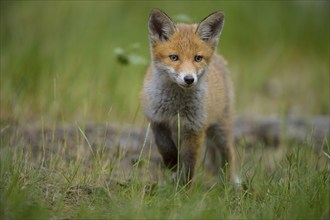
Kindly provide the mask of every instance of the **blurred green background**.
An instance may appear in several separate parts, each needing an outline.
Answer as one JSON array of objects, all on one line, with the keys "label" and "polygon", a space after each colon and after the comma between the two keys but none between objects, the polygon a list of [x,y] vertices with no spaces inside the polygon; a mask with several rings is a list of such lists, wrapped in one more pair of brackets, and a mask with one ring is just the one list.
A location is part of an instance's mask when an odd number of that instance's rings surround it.
[{"label": "blurred green background", "polygon": [[149,52],[147,22],[150,10],[155,7],[162,9],[176,21],[198,22],[213,11],[221,9],[225,12],[226,20],[218,51],[228,60],[232,78],[235,86],[237,114],[270,115],[278,114],[282,115],[291,114],[300,115],[329,114],[329,1],[169,1],[1,1],[1,92],[0,96],[1,122],[11,121],[21,124],[44,121],[48,123],[61,122],[88,121],[100,122],[108,120],[118,123],[131,123],[140,124],[144,122],[139,99],[144,74],[149,61]]}]

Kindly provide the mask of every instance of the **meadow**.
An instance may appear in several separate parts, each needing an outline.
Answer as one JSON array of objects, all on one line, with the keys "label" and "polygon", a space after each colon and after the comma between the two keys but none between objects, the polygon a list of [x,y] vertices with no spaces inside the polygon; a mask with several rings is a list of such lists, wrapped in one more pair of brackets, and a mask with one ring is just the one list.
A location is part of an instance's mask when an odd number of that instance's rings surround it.
[{"label": "meadow", "polygon": [[[324,154],[315,152],[307,136],[304,143],[288,141],[284,136],[278,149],[270,149],[258,143],[248,149],[243,138],[237,145],[240,173],[248,190],[237,190],[219,177],[214,185],[205,184],[203,166],[199,166],[195,186],[191,191],[172,182],[170,172],[151,160],[152,142],[142,141],[137,150],[138,158],[130,166],[130,172],[118,181],[118,168],[128,152],[118,150],[115,156],[111,148],[120,148],[118,137],[114,136],[111,145],[106,140],[106,132],[97,145],[89,144],[85,129],[89,123],[122,126],[129,129],[148,126],[141,110],[139,94],[144,74],[149,62],[149,52],[147,22],[151,8],[161,8],[178,22],[198,22],[213,11],[221,9],[225,12],[225,23],[218,50],[226,59],[235,88],[235,114],[260,116],[277,115],[283,117],[290,115],[309,117],[316,115],[329,115],[330,105],[329,76],[329,1],[112,1],[1,1],[0,114],[0,219],[41,218],[138,218],[251,219],[329,219],[330,173],[330,161],[326,154],[330,155],[329,139],[324,139],[323,148]],[[64,125],[73,128],[73,138],[64,135],[60,142],[56,142],[56,129]],[[49,139],[42,135],[31,144],[32,135],[22,135],[21,128],[49,132]]]}]

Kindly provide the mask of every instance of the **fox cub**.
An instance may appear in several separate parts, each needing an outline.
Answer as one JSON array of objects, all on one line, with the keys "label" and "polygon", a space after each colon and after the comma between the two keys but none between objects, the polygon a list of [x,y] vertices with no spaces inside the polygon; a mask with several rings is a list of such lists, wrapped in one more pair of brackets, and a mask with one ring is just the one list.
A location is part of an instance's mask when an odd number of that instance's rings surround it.
[{"label": "fox cub", "polygon": [[179,169],[180,184],[190,184],[193,177],[197,159],[202,144],[206,138],[209,161],[212,165],[209,170],[214,174],[218,173],[220,167],[225,168],[231,181],[237,184],[238,180],[236,175],[235,158],[235,152],[233,144],[232,125],[232,109],[233,95],[231,82],[228,77],[225,60],[215,53],[221,31],[224,24],[224,15],[220,10],[209,15],[198,24],[175,24],[170,17],[160,10],[154,8],[150,15],[148,23],[152,62],[146,73],[142,94],[142,100],[145,114],[150,123],[154,136],[155,141],[164,163],[170,169]]}]

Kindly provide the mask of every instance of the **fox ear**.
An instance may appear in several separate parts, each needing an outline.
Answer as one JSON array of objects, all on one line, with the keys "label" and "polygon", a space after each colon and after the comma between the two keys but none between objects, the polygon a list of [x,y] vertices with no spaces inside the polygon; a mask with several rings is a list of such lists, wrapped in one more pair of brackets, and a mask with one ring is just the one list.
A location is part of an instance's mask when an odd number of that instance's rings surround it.
[{"label": "fox ear", "polygon": [[223,12],[219,11],[218,11],[211,14],[202,20],[199,24],[196,30],[196,32],[202,40],[210,44],[214,47],[216,47],[221,33],[222,28],[224,24],[224,16]]},{"label": "fox ear", "polygon": [[149,38],[151,43],[153,44],[158,41],[167,41],[170,37],[176,30],[175,24],[174,23],[169,16],[165,14],[165,13],[158,9],[153,9],[150,15],[148,24],[149,28]]}]

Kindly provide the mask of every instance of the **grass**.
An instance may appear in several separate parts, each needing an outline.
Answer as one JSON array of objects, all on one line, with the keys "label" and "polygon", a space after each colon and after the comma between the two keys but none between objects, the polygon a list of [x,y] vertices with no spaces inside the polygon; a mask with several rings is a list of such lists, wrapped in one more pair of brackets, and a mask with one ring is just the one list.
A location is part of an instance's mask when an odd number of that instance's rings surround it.
[{"label": "grass", "polygon": [[[0,182],[1,198],[1,218],[6,219],[35,218],[114,218],[161,218],[180,219],[184,218],[205,219],[213,218],[222,219],[329,219],[329,195],[330,191],[329,158],[315,153],[310,146],[293,143],[288,147],[282,146],[283,156],[271,160],[278,150],[259,147],[254,150],[250,150],[242,146],[238,147],[238,154],[240,158],[240,173],[247,186],[247,191],[237,190],[227,182],[220,179],[211,187],[205,181],[203,168],[199,166],[194,186],[191,190],[179,187],[171,180],[170,173],[165,168],[159,167],[157,172],[150,172],[150,154],[139,154],[139,159],[132,167],[129,177],[124,181],[117,181],[119,177],[115,175],[115,171],[123,158],[109,159],[109,152],[100,145],[92,150],[87,146],[76,145],[78,149],[71,149],[71,154],[60,145],[47,152],[44,162],[40,159],[44,157],[42,150],[34,152],[32,146],[20,146],[2,147],[0,156],[1,174]],[[156,184],[150,177],[152,175],[159,175],[163,176]],[[2,138],[2,144],[6,144],[8,138]],[[324,149],[329,152],[329,145]],[[148,144],[144,147],[147,152]],[[65,159],[70,155],[72,159]],[[273,165],[268,162],[274,160]]]},{"label": "grass", "polygon": [[[312,149],[312,143],[301,144],[283,141],[279,149],[266,149],[260,144],[251,150],[244,145],[244,140],[238,147],[240,173],[248,188],[247,192],[234,190],[231,185],[219,177],[212,188],[205,182],[203,166],[197,170],[195,186],[190,190],[178,188],[172,181],[170,172],[154,164],[152,160],[151,143],[146,142],[139,147],[138,157],[134,164],[126,165],[127,171],[122,171],[122,163],[126,161],[127,153],[114,149],[121,149],[119,134],[114,136],[109,150],[105,132],[98,144],[85,144],[90,137],[85,135],[86,125],[90,122],[114,124],[129,124],[129,127],[146,125],[140,106],[139,93],[150,56],[147,35],[147,21],[150,10],[155,7],[162,9],[178,21],[197,22],[213,11],[220,9],[225,10],[226,22],[218,49],[229,62],[229,67],[235,87],[237,114],[271,115],[285,115],[290,114],[306,116],[322,114],[329,114],[329,1],[191,1],[95,1],[1,1],[0,65],[0,215],[0,219],[40,218],[162,218],[269,219],[329,219],[330,170],[328,158],[324,154],[318,155]],[[33,132],[27,137],[19,133],[19,129],[28,125],[41,128],[43,136],[37,137],[33,145],[26,138],[34,139]],[[74,139],[65,133],[60,142],[56,142],[56,128],[64,124],[74,125]],[[324,151],[329,154],[329,143],[326,139]],[[45,135],[50,130],[50,136]]]}]

